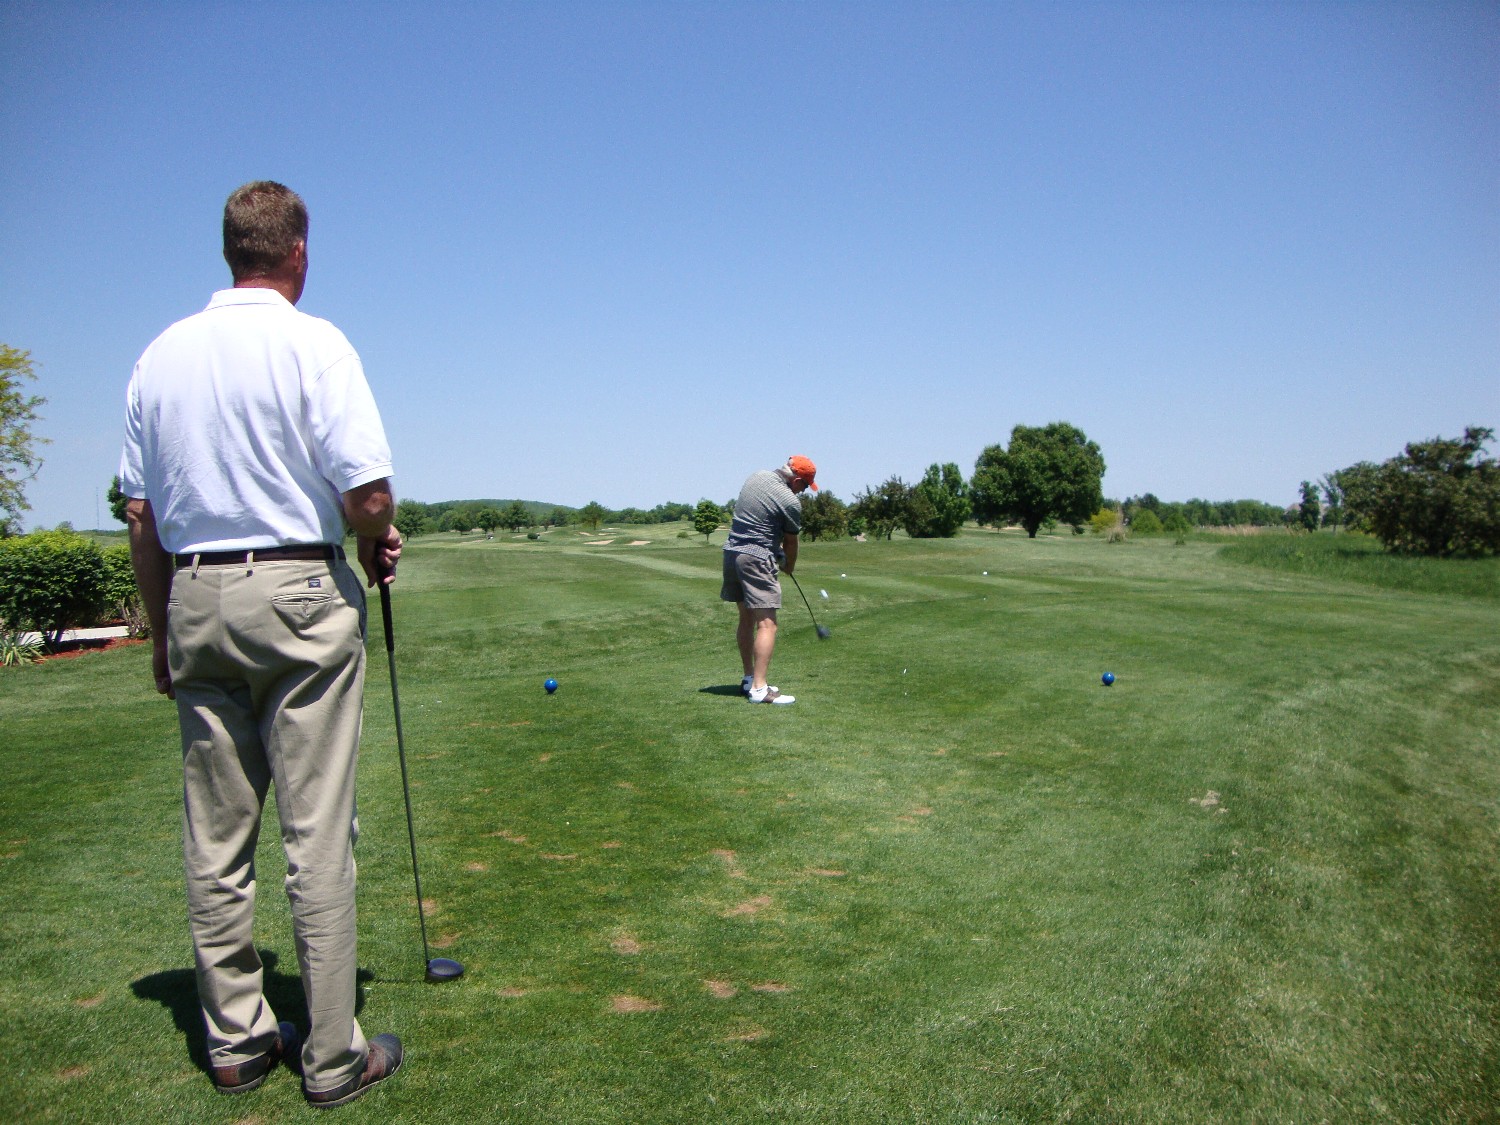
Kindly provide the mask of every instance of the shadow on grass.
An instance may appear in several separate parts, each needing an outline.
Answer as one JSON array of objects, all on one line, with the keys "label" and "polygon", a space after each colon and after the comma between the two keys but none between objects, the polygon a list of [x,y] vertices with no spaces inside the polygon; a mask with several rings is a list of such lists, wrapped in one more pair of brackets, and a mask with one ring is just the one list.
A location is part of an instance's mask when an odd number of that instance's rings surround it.
[{"label": "shadow on grass", "polygon": [[[131,989],[139,999],[157,1001],[171,1013],[175,1026],[184,1037],[189,1055],[195,1065],[206,1073],[210,1070],[204,1023],[193,969],[175,969],[152,974],[132,982]],[[288,974],[277,971],[279,957],[274,951],[261,949],[260,954],[263,965],[263,992],[278,1020],[292,1022],[305,1033],[310,1024],[300,973]],[[357,973],[355,1011],[357,1016],[364,1006],[364,985],[376,978],[371,970],[359,969]]]},{"label": "shadow on grass", "polygon": [[700,694],[740,697],[743,695],[740,685],[736,683],[731,685],[717,685],[700,688]]}]

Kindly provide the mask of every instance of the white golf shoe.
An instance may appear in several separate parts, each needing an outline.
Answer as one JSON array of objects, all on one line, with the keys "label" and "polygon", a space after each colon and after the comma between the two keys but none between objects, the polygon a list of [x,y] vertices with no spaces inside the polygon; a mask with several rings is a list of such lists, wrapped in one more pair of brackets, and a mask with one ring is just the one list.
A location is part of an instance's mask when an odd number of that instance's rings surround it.
[{"label": "white golf shoe", "polygon": [[769,686],[758,691],[752,689],[748,694],[749,700],[753,703],[767,703],[779,705],[788,705],[795,702],[795,696],[782,694],[776,686]]}]

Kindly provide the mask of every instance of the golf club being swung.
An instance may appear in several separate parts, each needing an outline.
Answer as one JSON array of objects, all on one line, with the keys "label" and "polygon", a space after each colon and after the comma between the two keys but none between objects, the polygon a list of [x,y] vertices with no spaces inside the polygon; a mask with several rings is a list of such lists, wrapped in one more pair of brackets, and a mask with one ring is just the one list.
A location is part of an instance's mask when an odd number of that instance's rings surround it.
[{"label": "golf club being swung", "polygon": [[422,943],[427,982],[439,982],[455,979],[464,973],[464,966],[455,960],[430,957],[418,866],[410,795],[395,664],[391,598],[388,584],[383,581],[379,584],[386,648],[388,659],[401,775]]},{"label": "golf club being swung", "polygon": [[831,635],[830,630],[818,624],[809,602],[802,590],[800,583],[792,572],[786,570],[787,576],[791,577],[809,612],[819,639],[828,639]]}]

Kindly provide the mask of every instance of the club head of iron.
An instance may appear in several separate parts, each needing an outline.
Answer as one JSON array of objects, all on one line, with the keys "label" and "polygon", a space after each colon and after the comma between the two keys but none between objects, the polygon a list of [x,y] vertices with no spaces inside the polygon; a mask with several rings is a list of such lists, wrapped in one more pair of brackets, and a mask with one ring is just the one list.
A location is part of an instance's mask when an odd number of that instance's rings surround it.
[{"label": "club head of iron", "polygon": [[445,958],[432,958],[427,962],[426,971],[426,981],[431,982],[441,982],[455,979],[462,976],[465,968],[457,961]]}]

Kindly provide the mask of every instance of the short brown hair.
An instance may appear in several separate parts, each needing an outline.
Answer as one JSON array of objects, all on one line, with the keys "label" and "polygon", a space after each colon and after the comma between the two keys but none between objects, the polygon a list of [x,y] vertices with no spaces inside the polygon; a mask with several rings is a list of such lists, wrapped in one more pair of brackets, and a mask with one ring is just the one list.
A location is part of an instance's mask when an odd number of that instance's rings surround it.
[{"label": "short brown hair", "polygon": [[230,195],[225,205],[223,221],[223,254],[235,280],[267,274],[281,264],[299,241],[306,242],[309,226],[308,212],[304,200],[282,184],[270,181],[255,181],[241,186]]}]

